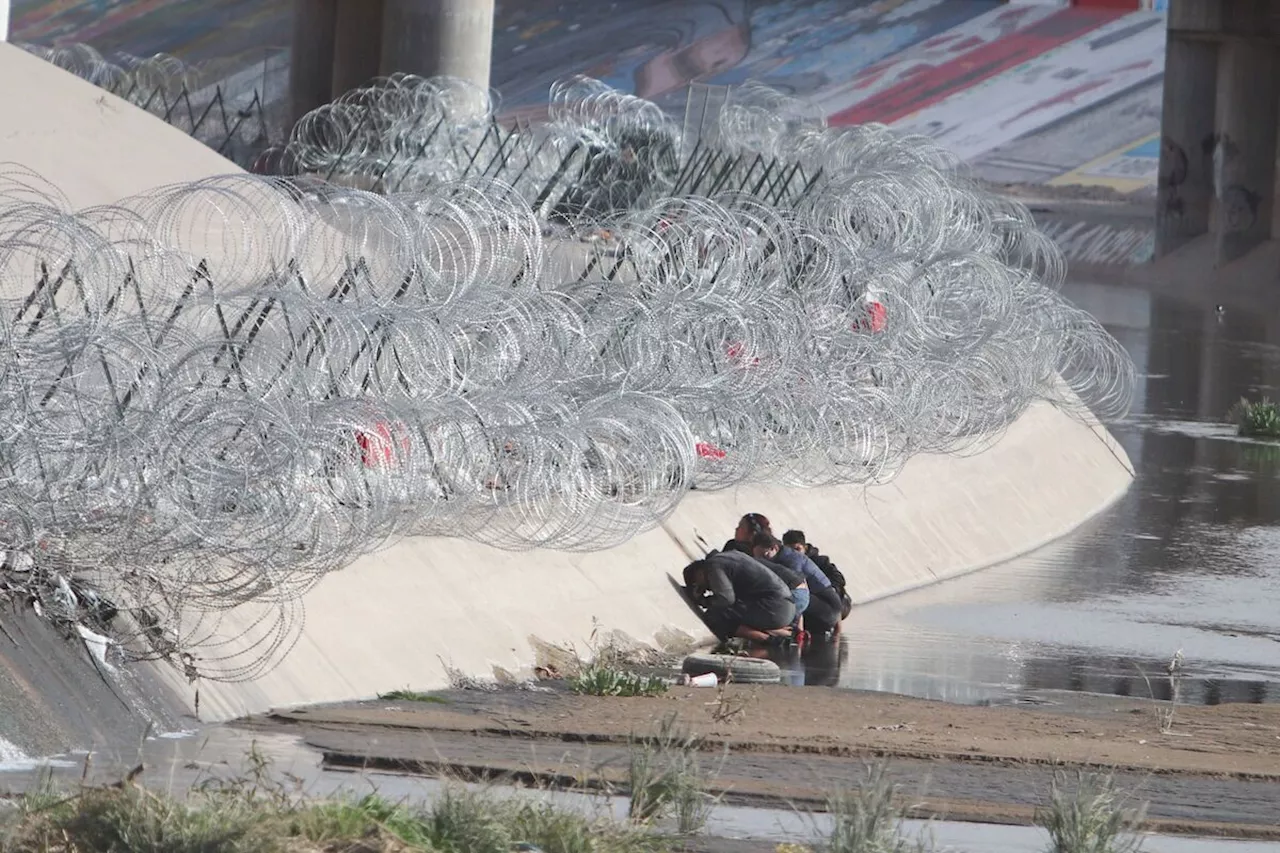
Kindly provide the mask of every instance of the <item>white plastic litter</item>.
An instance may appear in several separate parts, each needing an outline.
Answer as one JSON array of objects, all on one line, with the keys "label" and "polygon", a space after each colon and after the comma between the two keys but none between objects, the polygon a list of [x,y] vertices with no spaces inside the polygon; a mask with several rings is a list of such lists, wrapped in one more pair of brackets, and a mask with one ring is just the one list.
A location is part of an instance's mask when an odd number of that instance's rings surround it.
[{"label": "white plastic litter", "polygon": [[108,662],[106,657],[108,649],[114,641],[89,629],[81,624],[77,624],[76,628],[90,653],[105,671],[115,673],[115,667]]}]

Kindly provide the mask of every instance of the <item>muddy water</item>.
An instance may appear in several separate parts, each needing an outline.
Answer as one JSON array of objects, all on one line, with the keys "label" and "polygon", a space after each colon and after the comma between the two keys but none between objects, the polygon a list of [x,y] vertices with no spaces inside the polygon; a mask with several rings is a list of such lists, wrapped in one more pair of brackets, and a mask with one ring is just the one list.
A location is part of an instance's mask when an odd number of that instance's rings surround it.
[{"label": "muddy water", "polygon": [[[1074,284],[1065,295],[1095,314],[1130,352],[1140,377],[1132,415],[1109,425],[1134,462],[1139,476],[1125,499],[1069,538],[1007,564],[858,609],[849,618],[844,646],[780,660],[790,681],[896,692],[963,703],[1052,701],[1052,691],[1068,690],[1169,698],[1172,688],[1165,669],[1176,652],[1182,651],[1180,699],[1197,703],[1280,701],[1280,445],[1238,440],[1223,418],[1241,395],[1280,397],[1280,319],[1245,309],[1188,306],[1131,289]],[[842,566],[856,567],[857,555],[833,555]]]}]

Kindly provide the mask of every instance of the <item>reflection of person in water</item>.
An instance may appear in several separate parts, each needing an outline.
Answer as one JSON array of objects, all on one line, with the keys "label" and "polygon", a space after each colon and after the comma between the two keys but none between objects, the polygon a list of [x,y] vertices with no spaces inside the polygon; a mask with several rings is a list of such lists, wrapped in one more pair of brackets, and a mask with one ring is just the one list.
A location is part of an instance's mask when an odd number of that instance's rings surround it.
[{"label": "reflection of person in water", "polygon": [[838,686],[841,671],[848,658],[849,651],[847,642],[842,641],[838,643],[823,643],[813,644],[805,648],[802,655],[804,678],[804,685],[833,687]]}]

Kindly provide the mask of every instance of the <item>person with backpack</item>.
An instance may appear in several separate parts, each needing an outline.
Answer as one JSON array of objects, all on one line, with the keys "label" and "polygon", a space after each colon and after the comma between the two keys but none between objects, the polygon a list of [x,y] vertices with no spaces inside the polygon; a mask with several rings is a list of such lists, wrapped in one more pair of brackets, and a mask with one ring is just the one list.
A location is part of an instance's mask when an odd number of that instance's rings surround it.
[{"label": "person with backpack", "polygon": [[785,546],[806,556],[818,567],[831,582],[840,597],[842,619],[847,618],[852,609],[852,600],[847,590],[847,581],[836,565],[828,556],[821,554],[817,547],[808,543],[804,531],[796,529],[785,531],[782,540]]},{"label": "person with backpack", "polygon": [[753,557],[768,564],[777,564],[801,575],[806,583],[808,602],[803,614],[804,621],[797,626],[801,632],[808,628],[808,633],[825,640],[833,639],[837,635],[841,618],[841,600],[831,582],[814,563],[801,553],[786,547],[769,533],[757,533],[753,541]]}]

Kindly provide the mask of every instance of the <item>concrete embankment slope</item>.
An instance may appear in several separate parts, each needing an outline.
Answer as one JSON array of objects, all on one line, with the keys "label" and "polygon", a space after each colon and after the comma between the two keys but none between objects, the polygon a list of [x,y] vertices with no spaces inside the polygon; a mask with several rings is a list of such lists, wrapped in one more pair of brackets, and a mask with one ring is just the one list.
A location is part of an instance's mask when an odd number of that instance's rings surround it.
[{"label": "concrete embankment slope", "polygon": [[800,526],[841,564],[859,603],[889,595],[1009,559],[1069,532],[1121,496],[1132,478],[1129,459],[1102,427],[1074,420],[1048,404],[1036,404],[988,451],[971,457],[917,456],[891,484],[871,488],[843,487],[800,489],[753,486],[722,492],[689,494],[669,521],[619,547],[595,553],[506,552],[473,542],[433,538],[409,539],[324,579],[306,598],[306,624],[301,639],[281,665],[253,683],[202,687],[203,716],[226,719],[274,707],[364,697],[410,684],[422,690],[446,683],[446,665],[471,675],[526,668],[534,661],[539,642],[585,647],[595,625],[646,642],[662,642],[665,635],[703,636],[705,631],[669,587],[666,572],[676,574],[697,550],[696,533],[718,548],[744,511],[762,511],[780,528]]},{"label": "concrete embankment slope", "polygon": [[[1132,477],[1128,461],[1105,431],[1042,403],[1031,408],[990,451],[967,458],[916,456],[893,483],[873,488],[787,489],[761,486],[689,495],[667,523],[617,548],[595,553],[505,552],[477,543],[436,538],[406,540],[326,578],[305,597],[306,622],[290,654],[273,670],[252,683],[201,685],[201,716],[224,719],[276,706],[358,698],[405,685],[426,688],[444,683],[447,665],[470,675],[525,668],[533,661],[537,641],[583,647],[596,624],[646,642],[660,641],[664,634],[697,637],[703,629],[672,592],[666,579],[697,553],[696,534],[718,545],[744,511],[766,512],[780,528],[801,526],[843,565],[857,600],[866,601],[1002,561],[1066,533],[1119,497]],[[0,158],[35,169],[61,190],[74,208],[108,203],[155,186],[237,171],[192,139],[114,97],[13,48],[0,45],[0,75],[13,83],[0,90],[0,105],[9,120],[0,140]],[[232,647],[260,613],[232,612],[223,621],[219,632]],[[153,673],[186,697],[192,689],[175,669],[157,665]],[[82,648],[85,679],[101,677]],[[29,288],[29,283],[5,282],[5,295]]]},{"label": "concrete embankment slope", "polygon": [[181,131],[105,91],[9,44],[0,43],[0,107],[4,112],[4,127],[0,134],[0,162],[17,163],[40,174],[60,190],[74,209],[114,203],[125,197],[163,185],[239,171],[234,165]]},{"label": "concrete embankment slope", "polygon": [[[74,209],[109,203],[164,184],[194,180],[234,170],[223,158],[169,125],[122,100],[11,45],[0,42],[0,110],[5,122],[0,134],[0,171],[13,174],[13,164],[35,171],[55,188]],[[7,741],[33,755],[62,752],[81,747],[136,744],[149,719],[162,729],[179,727],[183,709],[178,697],[157,689],[145,672],[112,671],[96,663],[75,631],[62,631],[37,615],[25,601],[4,602],[0,594],[0,745]],[[24,298],[35,280],[0,280],[0,298]]]}]

